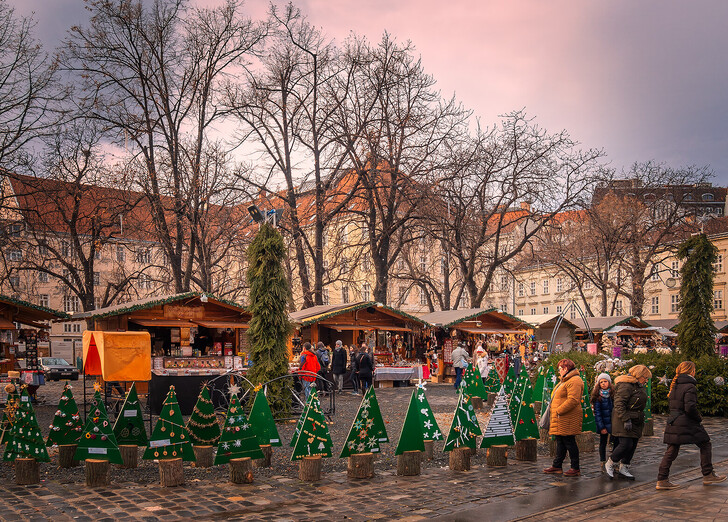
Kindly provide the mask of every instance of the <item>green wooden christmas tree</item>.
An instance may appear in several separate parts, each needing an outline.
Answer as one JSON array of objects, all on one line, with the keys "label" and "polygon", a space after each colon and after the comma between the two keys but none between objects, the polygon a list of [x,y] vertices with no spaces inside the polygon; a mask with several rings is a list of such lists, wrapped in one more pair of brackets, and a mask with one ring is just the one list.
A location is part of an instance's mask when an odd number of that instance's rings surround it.
[{"label": "green wooden christmas tree", "polygon": [[647,400],[646,405],[644,409],[644,415],[645,421],[652,419],[652,414],[651,410],[652,406],[652,380],[653,379],[649,378],[646,384]]},{"label": "green wooden christmas tree", "polygon": [[420,383],[417,388],[417,400],[419,404],[419,409],[421,420],[421,425],[423,432],[423,439],[427,441],[428,440],[438,441],[443,439],[443,435],[436,420],[425,394],[426,389],[424,384]]},{"label": "green wooden christmas tree", "polygon": [[466,391],[465,392],[470,398],[474,397],[478,397],[484,400],[487,400],[487,392],[484,387],[481,375],[477,366],[470,364],[469,365],[464,374],[463,381],[465,384]]},{"label": "green wooden christmas tree", "polygon": [[530,381],[527,377],[525,380],[522,376],[519,376],[514,384],[509,397],[509,404],[511,419],[511,424],[515,427],[517,417],[525,392],[527,385],[530,385]]},{"label": "green wooden christmas tree", "polygon": [[543,397],[545,378],[545,372],[546,370],[544,365],[541,365],[538,369],[536,382],[534,386],[533,398],[534,402],[543,402]]},{"label": "green wooden christmas tree", "polygon": [[149,443],[137,392],[133,382],[128,391],[121,409],[116,419],[113,430],[116,440],[119,445],[142,446],[147,446]]},{"label": "green wooden christmas tree", "polygon": [[316,388],[315,383],[311,383],[311,390],[304,406],[302,413],[299,418],[295,427],[293,436],[289,444],[290,447],[295,447],[296,444],[301,431],[301,429],[306,418],[310,405],[314,399],[318,401],[317,391]]},{"label": "green wooden christmas tree", "polygon": [[380,444],[389,441],[373,387],[369,387],[362,400],[359,409],[350,429],[349,433],[340,454],[340,458],[344,458],[356,453],[376,453],[380,452]]},{"label": "green wooden christmas tree", "polygon": [[123,464],[123,460],[110,422],[100,392],[101,386],[98,382],[94,386],[96,391],[91,401],[91,405],[87,417],[82,436],[79,440],[73,460],[83,460],[90,459],[107,460],[112,463]]},{"label": "green wooden christmas tree", "polygon": [[59,445],[68,445],[77,444],[83,432],[83,422],[81,419],[77,405],[73,396],[72,390],[70,385],[66,383],[59,401],[58,408],[55,413],[53,421],[50,427],[50,432],[46,441],[46,446]]},{"label": "green wooden christmas tree", "polygon": [[7,394],[6,403],[0,423],[0,445],[7,443],[9,441],[15,416],[15,415],[20,397],[16,383],[9,383],[5,385],[5,390]]},{"label": "green wooden christmas tree", "polygon": [[472,449],[476,449],[476,437],[482,434],[477,419],[474,409],[467,395],[460,393],[457,406],[452,421],[449,434],[444,447],[445,452],[451,451],[454,448],[467,446]]},{"label": "green wooden christmas tree", "polygon": [[490,418],[482,439],[481,447],[486,448],[497,445],[512,445],[515,443],[513,429],[510,418],[510,413],[504,387],[502,387],[498,394],[494,403]]},{"label": "green wooden christmas tree", "polygon": [[299,434],[298,434],[291,458],[292,461],[299,460],[304,457],[311,456],[332,457],[332,442],[326,421],[321,409],[317,394],[313,389],[309,401],[309,405],[304,415]]},{"label": "green wooden christmas tree", "polygon": [[146,460],[165,460],[181,458],[185,461],[196,461],[195,457],[187,430],[184,425],[182,415],[177,400],[174,386],[171,386],[162,406],[161,412],[149,441],[149,446],[145,451],[142,458]]},{"label": "green wooden christmas tree", "polygon": [[495,369],[491,369],[488,374],[484,383],[484,387],[488,393],[493,393],[497,394],[500,389],[502,385]]},{"label": "green wooden christmas tree", "polygon": [[418,394],[417,387],[412,393],[396,450],[394,455],[400,455],[407,451],[425,451],[422,423],[423,421],[420,411],[420,404],[417,398]]},{"label": "green wooden christmas tree", "polygon": [[232,459],[244,458],[249,457],[253,459],[263,459],[264,455],[260,448],[256,434],[243,409],[239,402],[235,388],[231,387],[231,397],[226,415],[225,422],[217,448],[217,453],[214,461],[215,465],[227,463]]},{"label": "green wooden christmas tree", "polygon": [[528,438],[539,438],[540,434],[536,421],[532,398],[533,388],[528,380],[525,385],[521,399],[516,406],[517,410],[516,419],[514,425],[514,435],[516,441]]},{"label": "green wooden christmas tree", "polygon": [[552,367],[548,367],[545,373],[543,389],[542,394],[542,406],[541,411],[545,411],[545,406],[551,402],[551,396],[554,389],[558,382],[558,378],[556,372]]},{"label": "green wooden christmas tree", "polygon": [[515,374],[514,370],[512,366],[510,366],[506,375],[505,382],[504,380],[505,391],[506,395],[510,396],[512,394],[517,382],[518,378]]},{"label": "green wooden christmas tree", "polygon": [[258,390],[255,397],[254,402],[249,415],[249,421],[253,427],[260,445],[282,446],[281,439],[279,434],[267,400],[262,390]]},{"label": "green wooden christmas tree", "polygon": [[3,461],[13,461],[18,458],[33,458],[40,462],[50,462],[46,448],[27,389],[24,387],[16,404],[16,408],[14,412],[14,419],[3,457]]},{"label": "green wooden christmas tree", "polygon": [[221,430],[209,392],[207,384],[203,384],[192,413],[187,422],[186,427],[192,444],[198,446],[212,446],[218,444],[221,434]]},{"label": "green wooden christmas tree", "polygon": [[597,432],[597,430],[594,415],[590,399],[588,386],[582,369],[582,379],[584,384],[582,398],[582,409],[583,413],[582,422],[582,432]]}]

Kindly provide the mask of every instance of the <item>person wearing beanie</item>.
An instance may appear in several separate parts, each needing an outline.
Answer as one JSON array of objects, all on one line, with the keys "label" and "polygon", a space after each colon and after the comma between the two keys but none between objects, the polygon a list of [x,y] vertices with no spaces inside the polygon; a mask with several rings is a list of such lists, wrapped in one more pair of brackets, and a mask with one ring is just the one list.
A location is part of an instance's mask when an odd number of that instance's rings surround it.
[{"label": "person wearing beanie", "polygon": [[618,438],[617,444],[610,457],[605,464],[605,472],[610,479],[614,478],[616,465],[619,464],[619,476],[630,480],[635,480],[630,471],[630,463],[636,449],[639,438],[641,438],[644,426],[644,409],[647,403],[646,382],[652,375],[649,369],[643,365],[635,365],[628,370],[628,374],[617,377],[614,383],[614,404],[612,414],[612,435]]},{"label": "person wearing beanie", "polygon": [[616,441],[612,434],[612,418],[614,390],[611,377],[606,373],[602,373],[595,379],[595,385],[590,395],[597,431],[600,435],[599,448],[599,453],[601,465],[601,472],[605,471],[607,445],[611,437],[613,448],[616,446]]}]

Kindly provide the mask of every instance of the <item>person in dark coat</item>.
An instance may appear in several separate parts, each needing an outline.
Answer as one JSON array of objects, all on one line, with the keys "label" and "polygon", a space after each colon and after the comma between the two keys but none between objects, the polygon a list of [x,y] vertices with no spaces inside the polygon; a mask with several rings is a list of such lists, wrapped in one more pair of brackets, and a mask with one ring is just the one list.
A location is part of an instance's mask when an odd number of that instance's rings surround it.
[{"label": "person in dark coat", "polygon": [[335,346],[332,357],[332,372],[334,376],[334,381],[340,394],[343,390],[344,373],[346,373],[347,359],[347,352],[343,345],[341,340],[337,340]]},{"label": "person in dark coat", "polygon": [[616,442],[612,434],[612,418],[614,389],[612,383],[611,377],[606,373],[602,373],[597,378],[591,394],[591,399],[597,431],[600,435],[599,451],[601,466],[601,470],[605,471],[607,445],[611,436],[614,449]]},{"label": "person in dark coat", "polygon": [[370,356],[367,352],[367,348],[366,344],[362,344],[360,351],[357,357],[357,361],[359,380],[359,384],[361,393],[364,394],[371,385],[374,371],[374,364]]},{"label": "person in dark coat", "polygon": [[675,489],[679,486],[669,481],[669,473],[671,465],[677,456],[681,445],[686,444],[696,444],[700,450],[700,461],[704,485],[716,484],[726,480],[726,476],[719,476],[714,473],[712,462],[712,447],[709,436],[702,424],[702,417],[697,407],[696,368],[692,361],[684,361],[677,367],[675,377],[672,382],[668,397],[670,411],[665,429],[663,442],[668,445],[666,451],[659,468],[656,489],[661,490]]},{"label": "person in dark coat", "polygon": [[635,480],[630,471],[630,463],[636,449],[639,438],[641,438],[644,426],[644,411],[647,401],[645,385],[647,381],[652,375],[649,369],[643,365],[635,365],[629,369],[628,374],[620,376],[615,379],[614,407],[612,413],[612,435],[618,438],[617,445],[605,465],[605,471],[610,479],[614,478],[615,464],[621,463],[619,467],[619,476],[631,480]]},{"label": "person in dark coat", "polygon": [[349,354],[349,362],[351,371],[350,375],[350,379],[352,383],[353,387],[353,394],[358,395],[359,388],[358,365],[358,354],[355,346],[351,346]]}]

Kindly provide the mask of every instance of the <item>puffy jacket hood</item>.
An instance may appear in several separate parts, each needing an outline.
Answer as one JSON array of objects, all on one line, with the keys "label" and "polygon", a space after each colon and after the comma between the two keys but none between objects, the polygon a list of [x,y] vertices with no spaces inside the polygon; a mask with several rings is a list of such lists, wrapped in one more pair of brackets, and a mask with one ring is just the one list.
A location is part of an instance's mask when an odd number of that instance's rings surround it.
[{"label": "puffy jacket hood", "polygon": [[565,382],[574,377],[578,377],[579,376],[579,372],[575,367],[575,369],[566,374],[562,379],[561,377],[562,382]]},{"label": "puffy jacket hood", "polygon": [[615,385],[620,383],[622,382],[626,382],[635,384],[639,384],[639,382],[637,378],[631,375],[627,374],[618,377],[614,380]]}]

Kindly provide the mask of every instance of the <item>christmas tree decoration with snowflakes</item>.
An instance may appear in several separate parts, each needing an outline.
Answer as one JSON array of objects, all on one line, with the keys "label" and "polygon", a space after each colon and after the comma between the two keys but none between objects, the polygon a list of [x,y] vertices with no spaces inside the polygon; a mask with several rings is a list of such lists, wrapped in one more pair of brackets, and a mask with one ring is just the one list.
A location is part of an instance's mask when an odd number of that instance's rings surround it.
[{"label": "christmas tree decoration with snowflakes", "polygon": [[148,447],[144,453],[142,458],[146,460],[170,460],[180,458],[184,461],[195,461],[195,457],[188,432],[184,425],[183,418],[178,403],[174,386],[170,386],[169,391],[163,403],[161,411],[150,438]]},{"label": "christmas tree decoration with snowflakes", "polygon": [[218,444],[221,434],[221,430],[209,392],[206,382],[202,387],[192,413],[187,422],[186,427],[189,434],[191,443],[196,446],[212,446]]},{"label": "christmas tree decoration with snowflakes", "polygon": [[125,400],[115,422],[113,429],[116,440],[119,445],[141,446],[147,446],[149,443],[136,388],[133,382],[126,395]]},{"label": "christmas tree decoration with snowflakes", "polygon": [[464,447],[466,446],[472,449],[476,449],[476,437],[482,434],[477,419],[474,409],[467,395],[460,393],[448,436],[443,451],[448,452],[455,448]]},{"label": "christmas tree decoration with snowflakes", "polygon": [[78,442],[74,457],[77,461],[90,459],[107,460],[111,463],[123,464],[123,460],[102,398],[100,393],[101,385],[97,382],[94,386],[95,392],[93,396],[82,435]]},{"label": "christmas tree decoration with snowflakes", "polygon": [[302,427],[307,415],[309,407],[314,400],[318,401],[318,396],[316,388],[315,383],[311,383],[311,390],[308,398],[304,406],[302,413],[299,418],[294,429],[294,433],[289,444],[290,447],[295,447],[299,437]]},{"label": "christmas tree decoration with snowflakes", "polygon": [[293,452],[291,457],[291,461],[300,460],[306,457],[332,457],[332,443],[326,420],[321,409],[317,394],[314,389],[311,393],[309,399],[308,407],[302,416],[300,431],[295,439],[296,440]]},{"label": "christmas tree decoration with snowflakes", "polygon": [[358,411],[340,454],[340,458],[344,458],[359,453],[379,453],[380,449],[379,444],[389,442],[389,441],[373,387],[369,387],[362,400]]},{"label": "christmas tree decoration with snowflakes", "polygon": [[515,404],[516,410],[516,414],[514,426],[514,432],[515,440],[518,441],[530,438],[534,438],[538,439],[540,435],[536,421],[532,398],[533,388],[529,381],[526,381],[520,400],[516,405],[514,399],[511,400],[511,410]]},{"label": "christmas tree decoration with snowflakes", "polygon": [[262,389],[257,389],[255,398],[248,419],[252,426],[260,445],[282,446],[281,439],[267,399]]},{"label": "christmas tree decoration with snowflakes", "polygon": [[412,393],[396,450],[394,455],[401,455],[408,451],[425,451],[424,439],[422,427],[422,417],[420,413],[420,404],[417,399],[418,391],[417,387]]},{"label": "christmas tree decoration with snowflakes", "polygon": [[586,378],[584,377],[585,373],[583,367],[581,373],[584,385],[581,402],[583,415],[582,418],[582,432],[597,432],[596,424],[589,394],[590,389],[587,384]]},{"label": "christmas tree decoration with snowflakes", "polygon": [[536,382],[534,386],[533,398],[534,402],[543,402],[543,397],[545,378],[546,367],[542,365],[538,369]]},{"label": "christmas tree decoration with snowflakes", "polygon": [[217,447],[217,451],[214,463],[216,465],[228,463],[233,459],[237,459],[249,457],[253,459],[260,459],[264,458],[257,439],[256,434],[241,405],[234,389],[231,389],[230,400],[221,436]]},{"label": "christmas tree decoration with snowflakes", "polygon": [[46,462],[50,461],[37,419],[31,403],[31,399],[26,387],[23,388],[14,411],[14,418],[3,457],[3,461],[13,461],[17,459],[28,458],[34,459],[38,462]]},{"label": "christmas tree decoration with snowflakes", "polygon": [[17,404],[20,398],[17,385],[14,383],[9,383],[5,385],[5,391],[7,394],[5,407],[3,413],[2,419],[0,422],[0,445],[7,443],[10,439],[10,435],[14,421]]},{"label": "christmas tree decoration with snowflakes", "polygon": [[465,383],[465,392],[470,398],[477,397],[487,401],[487,393],[488,393],[484,387],[481,374],[477,366],[470,364],[464,373],[463,380]]},{"label": "christmas tree decoration with snowflakes", "polygon": [[482,439],[481,448],[487,448],[498,445],[515,445],[514,435],[510,417],[510,413],[504,387],[502,387],[498,394],[494,403],[492,411]]},{"label": "christmas tree decoration with snowflakes", "polygon": [[79,411],[72,392],[71,386],[66,382],[60,398],[57,411],[55,413],[54,417],[46,443],[47,446],[58,445],[73,445],[77,443],[83,432],[83,421],[81,420]]},{"label": "christmas tree decoration with snowflakes", "polygon": [[426,391],[424,383],[420,383],[417,387],[416,392],[416,396],[419,407],[419,411],[421,419],[421,427],[423,435],[423,439],[426,441],[441,441],[444,437],[438,425],[433,412],[426,397]]}]

